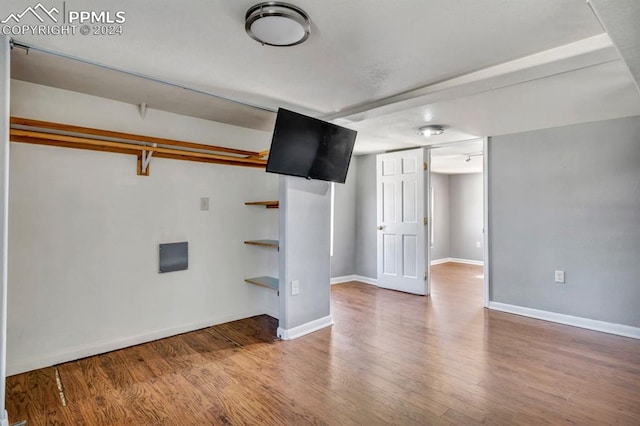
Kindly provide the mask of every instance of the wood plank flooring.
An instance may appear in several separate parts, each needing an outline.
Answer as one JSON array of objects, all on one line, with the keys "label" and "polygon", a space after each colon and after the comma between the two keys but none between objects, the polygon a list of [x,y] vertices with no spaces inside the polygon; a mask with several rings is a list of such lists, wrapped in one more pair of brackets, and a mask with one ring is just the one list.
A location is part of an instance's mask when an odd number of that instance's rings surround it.
[{"label": "wood plank flooring", "polygon": [[501,425],[534,424],[640,425],[640,341],[482,309],[482,267],[449,263],[434,267],[431,297],[412,296],[355,282],[332,286],[332,314],[336,325],[290,342],[274,339],[277,321],[267,316],[249,318],[58,366],[68,405],[63,408],[56,385],[54,367],[8,377],[7,407],[11,422],[27,419],[29,425],[84,425],[339,424]]}]

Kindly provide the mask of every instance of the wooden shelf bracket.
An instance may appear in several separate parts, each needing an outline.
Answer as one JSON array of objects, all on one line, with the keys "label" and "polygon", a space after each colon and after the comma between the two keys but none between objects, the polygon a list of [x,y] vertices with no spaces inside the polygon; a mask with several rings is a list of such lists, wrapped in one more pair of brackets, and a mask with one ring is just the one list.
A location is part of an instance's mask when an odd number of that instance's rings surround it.
[{"label": "wooden shelf bracket", "polygon": [[[149,176],[149,166],[151,159],[153,155],[153,151],[142,150],[141,155],[140,167],[139,167],[138,171],[138,175],[147,176]],[[154,148],[158,146],[156,145],[158,144],[154,143],[152,145]]]},{"label": "wooden shelf bracket", "polygon": [[279,202],[278,200],[275,200],[271,201],[261,201],[249,202],[245,202],[245,205],[253,205],[264,206],[268,209],[275,209],[279,208]]}]

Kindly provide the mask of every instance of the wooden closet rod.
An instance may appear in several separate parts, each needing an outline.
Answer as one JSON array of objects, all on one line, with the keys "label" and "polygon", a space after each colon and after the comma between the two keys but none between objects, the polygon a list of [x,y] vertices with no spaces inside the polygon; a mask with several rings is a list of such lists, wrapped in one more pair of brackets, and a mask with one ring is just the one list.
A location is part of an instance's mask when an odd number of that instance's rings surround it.
[{"label": "wooden closet rod", "polygon": [[[268,155],[268,151],[256,152],[189,142],[97,129],[15,117],[11,117],[11,126],[10,135],[11,141],[18,142],[110,152],[135,155],[139,157],[149,155],[154,157],[240,166],[262,168],[266,167],[266,161],[263,157]],[[148,170],[142,170],[139,163],[138,174],[148,175]],[[116,140],[106,140],[101,138],[118,139]],[[71,133],[62,134],[58,132]]]}]

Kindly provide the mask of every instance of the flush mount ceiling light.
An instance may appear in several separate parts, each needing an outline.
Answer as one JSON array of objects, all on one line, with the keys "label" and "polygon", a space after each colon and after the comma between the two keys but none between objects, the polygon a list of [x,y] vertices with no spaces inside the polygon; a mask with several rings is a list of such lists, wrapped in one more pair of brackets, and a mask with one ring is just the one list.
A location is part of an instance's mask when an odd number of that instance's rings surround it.
[{"label": "flush mount ceiling light", "polygon": [[417,133],[425,137],[428,137],[440,135],[444,133],[444,126],[440,125],[427,125],[417,129]]},{"label": "flush mount ceiling light", "polygon": [[310,33],[310,20],[308,15],[301,9],[296,6],[281,2],[271,1],[257,4],[247,10],[245,18],[245,29],[249,36],[264,45],[277,46],[293,46],[304,42],[308,37]]}]

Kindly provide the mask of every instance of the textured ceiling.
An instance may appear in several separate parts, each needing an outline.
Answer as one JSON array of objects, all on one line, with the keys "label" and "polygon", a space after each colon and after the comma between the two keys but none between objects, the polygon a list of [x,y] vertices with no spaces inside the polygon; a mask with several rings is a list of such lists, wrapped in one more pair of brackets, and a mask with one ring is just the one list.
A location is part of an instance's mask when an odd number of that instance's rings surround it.
[{"label": "textured ceiling", "polygon": [[[283,106],[360,130],[355,153],[378,152],[596,120],[640,114],[640,97],[628,68],[585,0],[547,0],[525,1],[501,0],[417,0],[385,1],[355,0],[295,1],[312,16],[312,35],[305,44],[288,48],[261,46],[245,34],[243,26],[244,12],[257,1],[237,0],[193,0],[186,2],[163,0],[112,1],[94,0],[90,4],[92,10],[125,10],[127,19],[121,36],[15,36],[16,41],[193,89],[175,96],[176,87],[160,88],[151,83],[135,84],[135,78],[100,68],[59,64],[60,60],[41,57],[18,64],[13,77],[137,104],[144,102],[155,108],[269,131],[273,118],[268,111]],[[604,0],[590,0],[594,3],[606,3],[604,26],[611,22],[611,33],[633,54],[634,33],[622,8]],[[445,135],[428,141],[415,135],[415,128],[430,122],[447,125]],[[0,18],[33,4],[29,1],[2,0]],[[65,9],[87,9],[88,2],[66,0]],[[207,96],[204,92],[262,107],[257,109]]]},{"label": "textured ceiling", "polygon": [[[547,0],[525,1],[499,0],[412,0],[390,1],[353,0],[296,0],[295,4],[307,11],[312,20],[312,35],[303,45],[287,48],[263,46],[248,37],[244,30],[244,13],[256,0],[195,0],[180,2],[172,0],[92,1],[66,0],[65,9],[115,10],[120,8],[127,13],[122,36],[20,36],[15,39],[122,69],[134,71],[209,92],[235,93],[257,103],[274,108],[283,102],[326,113],[430,84],[601,33],[602,29],[583,0]],[[2,0],[0,15],[22,10],[32,4],[32,0]]]},{"label": "textured ceiling", "polygon": [[592,7],[596,15],[614,42],[625,62],[628,66],[637,86],[640,89],[640,2],[636,0],[589,0],[589,3]]}]

